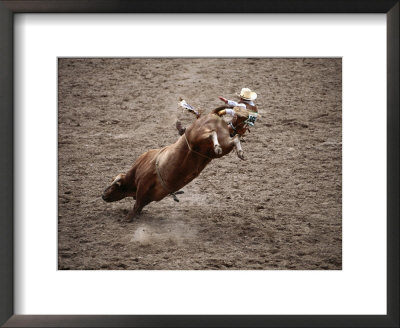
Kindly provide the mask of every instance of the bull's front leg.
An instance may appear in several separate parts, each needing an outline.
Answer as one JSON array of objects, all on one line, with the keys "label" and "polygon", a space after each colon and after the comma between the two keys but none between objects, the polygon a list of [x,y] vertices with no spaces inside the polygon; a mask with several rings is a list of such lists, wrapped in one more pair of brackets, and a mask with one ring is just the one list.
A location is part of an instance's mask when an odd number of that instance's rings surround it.
[{"label": "bull's front leg", "polygon": [[150,203],[150,201],[146,199],[144,199],[143,195],[141,195],[138,191],[135,198],[137,199],[136,200],[133,209],[130,211],[129,212],[126,218],[126,222],[131,222],[140,215],[143,208]]},{"label": "bull's front leg", "polygon": [[214,148],[214,150],[217,155],[221,155],[222,153],[222,148],[219,143],[218,141],[218,137],[216,131],[212,131],[211,136],[210,136],[213,142]]},{"label": "bull's front leg", "polygon": [[241,145],[239,137],[239,135],[234,136],[231,140],[233,143],[237,153],[237,155],[240,159],[244,160],[244,154]]},{"label": "bull's front leg", "polygon": [[126,222],[132,222],[134,219],[135,218],[139,216],[144,206],[141,205],[136,201],[132,210],[130,211],[129,212],[126,218]]}]

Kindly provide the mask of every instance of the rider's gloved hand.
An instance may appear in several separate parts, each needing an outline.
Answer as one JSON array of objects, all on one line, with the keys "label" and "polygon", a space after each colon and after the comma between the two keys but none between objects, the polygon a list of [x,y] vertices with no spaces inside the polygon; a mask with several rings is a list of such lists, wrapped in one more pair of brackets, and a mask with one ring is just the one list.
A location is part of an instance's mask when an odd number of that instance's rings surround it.
[{"label": "rider's gloved hand", "polygon": [[219,96],[218,98],[222,101],[226,103],[228,102],[228,99],[227,99],[223,97]]}]

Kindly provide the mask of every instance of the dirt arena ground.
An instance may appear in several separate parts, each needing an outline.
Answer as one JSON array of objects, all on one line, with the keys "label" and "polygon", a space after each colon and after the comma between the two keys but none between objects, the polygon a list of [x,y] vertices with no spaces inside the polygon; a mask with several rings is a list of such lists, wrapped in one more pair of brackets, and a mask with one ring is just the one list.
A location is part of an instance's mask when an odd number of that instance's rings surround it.
[{"label": "dirt arena ground", "polygon": [[[311,270],[320,269],[337,270],[342,268],[342,110],[341,59],[194,59],[83,59],[59,58],[58,149],[59,170],[58,269],[176,269]],[[113,203],[105,203],[101,197],[103,190],[118,173],[126,172],[141,153],[153,148],[160,148],[177,140],[178,135],[173,125],[178,116],[186,126],[194,120],[193,116],[178,109],[178,97],[182,96],[190,104],[207,112],[223,104],[216,96],[234,99],[242,87],[248,87],[259,93],[256,102],[261,116],[242,143],[246,161],[241,161],[234,152],[209,164],[198,178],[185,187],[178,204],[169,197],[145,207],[140,218],[131,223],[124,222],[125,217],[134,204],[132,198]]]}]

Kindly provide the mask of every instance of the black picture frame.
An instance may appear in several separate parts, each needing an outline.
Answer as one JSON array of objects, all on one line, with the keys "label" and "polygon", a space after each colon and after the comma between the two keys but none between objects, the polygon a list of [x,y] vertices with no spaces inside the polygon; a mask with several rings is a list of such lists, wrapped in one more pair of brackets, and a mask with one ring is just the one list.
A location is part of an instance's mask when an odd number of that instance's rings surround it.
[{"label": "black picture frame", "polygon": [[[143,327],[158,326],[195,327],[199,326],[268,327],[399,327],[399,168],[399,29],[399,1],[393,0],[248,0],[205,0],[201,1],[159,0],[138,1],[134,0],[97,0],[87,1],[65,0],[40,0],[36,1],[0,0],[0,166],[0,323],[6,327]],[[14,315],[13,278],[13,249],[14,159],[13,126],[14,122],[13,101],[13,22],[15,13],[385,13],[387,17],[387,315],[295,315],[291,316],[273,315],[242,316],[204,315],[162,315],[158,316],[122,315],[114,316],[100,315]]]}]

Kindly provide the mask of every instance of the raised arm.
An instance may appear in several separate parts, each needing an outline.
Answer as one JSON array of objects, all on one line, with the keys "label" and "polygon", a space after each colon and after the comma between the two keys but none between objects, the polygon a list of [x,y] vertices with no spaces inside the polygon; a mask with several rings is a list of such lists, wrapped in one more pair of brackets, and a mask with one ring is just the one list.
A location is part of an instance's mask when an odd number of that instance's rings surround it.
[{"label": "raised arm", "polygon": [[241,103],[238,103],[232,100],[229,100],[223,97],[219,96],[218,98],[222,101],[227,104],[227,106],[232,108],[235,107],[242,107],[246,108],[246,105]]}]

